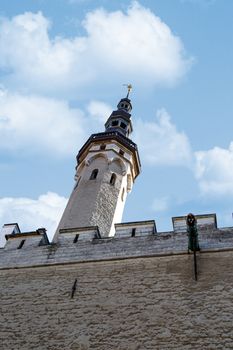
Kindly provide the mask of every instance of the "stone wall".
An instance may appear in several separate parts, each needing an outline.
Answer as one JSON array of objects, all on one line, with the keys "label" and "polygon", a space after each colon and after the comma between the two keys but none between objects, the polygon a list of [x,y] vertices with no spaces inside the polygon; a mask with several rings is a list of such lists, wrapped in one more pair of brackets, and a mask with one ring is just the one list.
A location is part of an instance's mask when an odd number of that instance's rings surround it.
[{"label": "stone wall", "polygon": [[[42,228],[29,233],[14,232],[8,235],[6,246],[0,250],[0,350],[27,350],[31,349],[48,350],[159,350],[232,349],[233,339],[233,276],[232,272],[233,250],[233,228],[217,228],[215,215],[197,217],[200,250],[197,254],[198,280],[194,280],[193,261],[193,254],[187,252],[188,238],[183,226],[184,217],[173,218],[174,231],[157,233],[155,221],[147,221],[117,224],[115,237],[100,238],[98,227],[91,227],[61,230],[56,243],[48,244],[45,238],[45,232]],[[25,240],[24,245],[19,249],[21,239]]]},{"label": "stone wall", "polygon": [[[40,237],[24,233],[21,238],[26,239],[22,249],[17,249],[21,240],[20,235],[11,235],[3,249],[0,249],[0,268],[8,268],[50,265],[57,264],[78,263],[94,261],[112,260],[141,257],[172,255],[187,254],[188,242],[187,232],[172,232],[157,233],[155,229],[155,225],[154,221],[140,222],[120,224],[116,224],[116,234],[114,237],[96,238],[98,229],[95,227],[71,229],[64,230],[59,234],[57,242],[47,245],[40,245]],[[227,228],[215,229],[209,226],[199,229],[199,243],[202,254],[213,251],[233,250],[233,228]],[[74,239],[77,234],[79,235],[78,241],[74,244]],[[132,238],[133,227],[136,235]]]},{"label": "stone wall", "polygon": [[[1,350],[27,350],[31,349],[50,350],[84,350],[88,349],[101,350],[129,350],[210,349],[232,349],[233,339],[232,317],[233,319],[233,277],[232,270],[233,250],[198,253],[198,282],[193,279],[193,258],[192,254],[132,258],[128,259],[52,265],[37,267],[0,269],[0,330]],[[71,296],[75,280],[77,280],[73,298]]]}]

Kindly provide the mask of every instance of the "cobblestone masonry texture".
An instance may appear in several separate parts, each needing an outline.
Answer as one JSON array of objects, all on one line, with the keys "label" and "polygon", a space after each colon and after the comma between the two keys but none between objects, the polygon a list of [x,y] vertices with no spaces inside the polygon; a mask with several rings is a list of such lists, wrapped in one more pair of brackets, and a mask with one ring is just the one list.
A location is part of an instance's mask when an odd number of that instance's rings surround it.
[{"label": "cobblestone masonry texture", "polygon": [[[1,302],[0,329],[1,350],[27,350],[31,349],[50,350],[84,350],[88,349],[103,350],[142,350],[147,349],[156,350],[183,349],[188,350],[199,349],[233,349],[233,296],[232,251],[198,254],[198,282],[193,279],[193,256],[187,254],[162,257],[151,257],[106,261],[53,265],[52,266],[5,269],[0,270],[0,298]],[[72,299],[71,294],[75,279],[77,279],[76,290]]]}]

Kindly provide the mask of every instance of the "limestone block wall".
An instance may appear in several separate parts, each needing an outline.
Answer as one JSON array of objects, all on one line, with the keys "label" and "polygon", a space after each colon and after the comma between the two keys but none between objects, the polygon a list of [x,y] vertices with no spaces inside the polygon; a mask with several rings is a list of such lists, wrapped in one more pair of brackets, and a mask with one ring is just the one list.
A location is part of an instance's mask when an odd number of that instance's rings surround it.
[{"label": "limestone block wall", "polygon": [[[23,235],[24,234],[20,235],[16,235],[18,236],[12,239],[9,239],[4,249],[7,250],[15,252],[15,250],[23,243],[24,250],[26,248],[33,250],[33,248],[37,248],[41,241],[41,237],[40,235],[32,236],[28,237],[28,235]],[[23,241],[25,242],[22,242]]]},{"label": "limestone block wall", "polygon": [[[199,244],[201,250],[197,254],[198,281],[194,280],[193,261],[193,254],[187,252],[188,238],[183,226],[184,217],[173,218],[174,232],[157,232],[155,221],[147,221],[117,224],[115,237],[101,237],[97,226],[61,230],[56,243],[48,244],[44,228],[33,232],[9,234],[5,248],[0,249],[0,350],[36,349],[43,350],[93,350],[141,350],[148,349],[155,350],[232,349],[233,339],[233,275],[232,271],[233,251],[233,228],[217,228],[215,215],[198,217]],[[23,238],[26,242],[19,250],[19,244]]]},{"label": "limestone block wall", "polygon": [[[156,232],[155,221],[148,221],[117,224],[115,237],[100,237],[98,227],[94,227],[67,229],[62,230],[56,243],[47,244],[41,245],[41,236],[28,233],[23,233],[20,235],[13,235],[8,240],[4,248],[0,250],[0,268],[19,268],[23,267],[84,262],[123,259],[142,257],[172,255],[187,254],[188,242],[187,232]],[[209,252],[229,250],[233,250],[233,228],[212,228],[208,226],[199,230],[199,244],[202,254]],[[26,239],[22,249],[17,249],[22,239]],[[75,237],[79,235],[78,239],[75,243]],[[135,235],[132,234],[135,228]]]},{"label": "limestone block wall", "polygon": [[156,225],[154,220],[150,220],[150,221],[133,222],[119,224],[115,224],[115,236],[116,238],[125,237],[134,237],[151,235],[156,233]]},{"label": "limestone block wall", "polygon": [[0,269],[0,350],[26,350],[31,349],[48,350],[85,350],[89,349],[102,350],[157,350],[232,349],[233,339],[232,314],[233,316],[233,275],[232,271],[233,251],[206,252],[198,254],[198,282],[193,279],[193,255],[187,254],[134,258],[41,266],[36,267]]}]

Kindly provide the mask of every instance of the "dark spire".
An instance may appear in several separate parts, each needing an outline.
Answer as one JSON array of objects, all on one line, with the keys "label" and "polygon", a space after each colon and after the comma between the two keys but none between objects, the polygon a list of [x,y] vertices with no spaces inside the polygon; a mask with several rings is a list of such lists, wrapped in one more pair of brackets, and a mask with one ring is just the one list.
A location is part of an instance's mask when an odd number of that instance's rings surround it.
[{"label": "dark spire", "polygon": [[[123,110],[127,112],[128,113],[130,113],[132,109],[132,107],[130,99],[128,99],[128,97],[124,97],[126,98],[121,99],[117,106],[118,110]],[[131,116],[130,114],[129,117]],[[126,95],[128,96],[128,94]]]},{"label": "dark spire", "polygon": [[127,86],[128,92],[126,97],[121,99],[118,104],[117,106],[117,110],[113,111],[112,113],[105,124],[106,131],[113,131],[111,130],[117,131],[124,135],[124,136],[128,137],[129,135],[132,131],[131,115],[130,113],[132,109],[132,105],[130,100],[129,98],[129,94],[132,88],[132,84],[129,84],[125,86]]}]

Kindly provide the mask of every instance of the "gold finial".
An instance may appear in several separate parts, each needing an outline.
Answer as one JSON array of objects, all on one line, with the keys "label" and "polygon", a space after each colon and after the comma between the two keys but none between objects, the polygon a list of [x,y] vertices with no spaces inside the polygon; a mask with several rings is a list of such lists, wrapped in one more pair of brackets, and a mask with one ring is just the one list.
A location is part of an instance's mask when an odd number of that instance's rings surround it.
[{"label": "gold finial", "polygon": [[132,89],[132,85],[130,84],[123,84],[123,86],[127,86],[128,93],[127,94],[126,98],[128,98],[130,93]]}]

